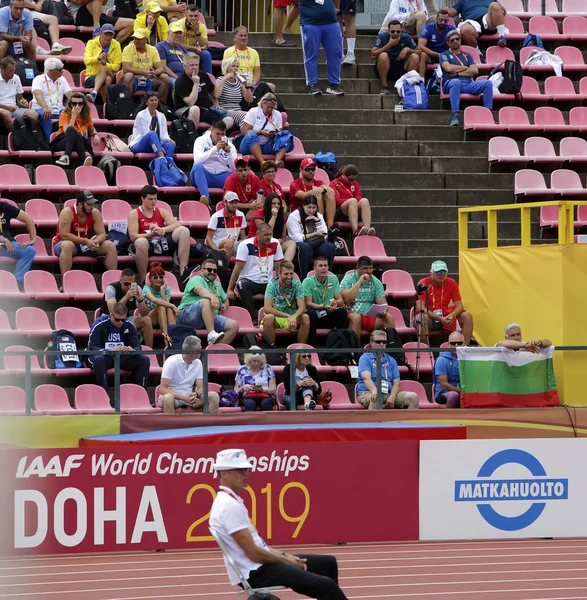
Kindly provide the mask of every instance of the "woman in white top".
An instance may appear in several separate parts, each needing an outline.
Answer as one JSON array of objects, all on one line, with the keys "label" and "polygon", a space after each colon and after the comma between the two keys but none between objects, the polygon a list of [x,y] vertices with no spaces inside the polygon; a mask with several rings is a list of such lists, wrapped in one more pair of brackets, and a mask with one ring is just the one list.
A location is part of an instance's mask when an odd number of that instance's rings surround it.
[{"label": "woman in white top", "polygon": [[165,115],[157,110],[159,102],[157,92],[151,91],[146,93],[146,108],[138,113],[134,123],[132,136],[129,140],[130,149],[135,153],[147,153],[151,152],[157,155],[157,157],[173,157],[175,150],[175,142],[168,136],[167,123]]},{"label": "woman in white top", "polygon": [[242,109],[242,104],[243,100],[249,103],[253,101],[253,94],[251,90],[246,87],[244,78],[238,74],[239,66],[239,61],[235,58],[228,58],[223,60],[221,65],[222,75],[216,81],[214,92],[214,97],[218,99],[220,107],[228,111],[228,116],[232,117],[235,123],[240,129],[248,112]]},{"label": "woman in white top", "polygon": [[323,257],[328,260],[329,270],[332,270],[335,248],[333,244],[327,241],[327,228],[322,215],[318,211],[317,200],[315,196],[307,196],[299,209],[292,212],[287,219],[287,225],[288,239],[295,241],[298,249],[298,260],[301,280],[303,281],[312,267],[313,260],[318,257]]}]

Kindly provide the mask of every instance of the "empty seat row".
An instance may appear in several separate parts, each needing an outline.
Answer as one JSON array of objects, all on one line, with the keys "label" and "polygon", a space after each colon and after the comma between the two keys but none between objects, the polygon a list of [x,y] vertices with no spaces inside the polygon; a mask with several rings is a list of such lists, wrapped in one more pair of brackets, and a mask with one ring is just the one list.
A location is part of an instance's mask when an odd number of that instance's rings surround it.
[{"label": "empty seat row", "polygon": [[559,154],[557,155],[553,142],[547,138],[536,136],[527,138],[524,143],[524,153],[520,153],[518,142],[512,138],[501,136],[497,136],[490,139],[488,149],[488,159],[490,163],[560,163],[564,162],[575,163],[587,163],[587,140],[577,137],[565,137],[560,141]]},{"label": "empty seat row", "polygon": [[[515,194],[526,196],[561,196],[566,197],[571,196],[578,197],[587,196],[587,190],[583,185],[580,175],[575,171],[564,169],[559,169],[552,172],[550,188],[546,184],[545,179],[543,174],[533,169],[523,169],[516,172],[515,177]],[[582,210],[581,215],[587,216]]]},{"label": "empty seat row", "polygon": [[[552,17],[561,18],[571,15],[587,15],[587,6],[583,0],[562,0],[561,10],[559,11],[556,0],[546,0],[546,14]],[[500,0],[500,4],[507,10],[508,15],[519,17],[530,18],[542,13],[542,0],[527,0],[527,12],[524,8],[522,0]]]}]

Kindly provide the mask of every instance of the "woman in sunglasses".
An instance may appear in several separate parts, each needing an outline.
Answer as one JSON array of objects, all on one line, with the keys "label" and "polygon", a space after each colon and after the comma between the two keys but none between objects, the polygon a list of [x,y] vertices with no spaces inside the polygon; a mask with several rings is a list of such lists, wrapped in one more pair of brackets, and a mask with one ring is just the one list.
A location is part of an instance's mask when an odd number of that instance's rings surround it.
[{"label": "woman in sunglasses", "polygon": [[[308,352],[296,354],[295,363],[295,398],[296,406],[304,405],[305,410],[314,410],[316,406],[316,401],[322,392],[321,384],[316,367],[312,363],[312,355]],[[285,393],[283,399],[283,403],[289,411],[291,402],[290,374],[291,370],[291,364],[287,364],[284,369],[284,379]]]},{"label": "woman in sunglasses", "polygon": [[171,340],[168,333],[168,325],[175,324],[179,310],[171,301],[171,292],[170,288],[166,283],[165,276],[166,274],[161,263],[157,261],[151,263],[151,267],[146,278],[146,284],[143,289],[143,293],[145,301],[153,326],[159,325],[163,336],[168,345],[171,345]]},{"label": "woman in sunglasses", "polygon": [[88,103],[83,93],[75,92],[69,98],[66,106],[59,117],[59,128],[56,136],[51,143],[52,152],[65,152],[62,156],[56,160],[56,164],[62,166],[70,166],[72,153],[76,152],[79,160],[85,166],[92,165],[94,153],[93,146],[99,144],[99,137],[92,120]]}]

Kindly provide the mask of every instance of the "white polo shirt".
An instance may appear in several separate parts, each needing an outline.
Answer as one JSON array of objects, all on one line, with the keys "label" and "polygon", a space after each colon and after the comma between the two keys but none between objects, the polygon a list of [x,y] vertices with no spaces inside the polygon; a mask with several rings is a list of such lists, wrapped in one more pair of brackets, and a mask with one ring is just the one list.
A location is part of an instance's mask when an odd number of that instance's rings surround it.
[{"label": "white polo shirt", "polygon": [[217,212],[212,215],[207,230],[214,231],[213,238],[213,242],[217,247],[224,239],[229,239],[238,240],[240,236],[240,232],[247,227],[247,222],[244,213],[239,210],[231,217],[223,210]]},{"label": "white polo shirt", "polygon": [[23,88],[19,77],[15,74],[9,81],[5,81],[0,74],[0,104],[8,106],[16,106],[16,96],[19,94],[23,94]]},{"label": "white polo shirt", "polygon": [[32,104],[32,109],[37,110],[41,108],[35,97],[34,92],[38,91],[42,92],[45,101],[51,110],[53,114],[59,114],[64,110],[63,99],[65,94],[71,91],[71,88],[64,76],[60,76],[55,82],[47,75],[43,73],[34,78],[32,84],[33,99]]},{"label": "white polo shirt", "polygon": [[244,278],[260,284],[266,284],[272,277],[275,263],[283,261],[284,257],[280,242],[276,238],[271,238],[270,243],[264,248],[259,247],[256,238],[249,238],[240,242],[237,250],[236,261],[245,263],[239,275],[239,280]]},{"label": "white polo shirt", "polygon": [[[232,537],[234,533],[245,529],[249,530],[256,546],[269,550],[268,546],[255,529],[251,523],[247,509],[242,499],[230,489],[224,486],[219,486],[219,491],[213,503],[210,514],[209,523],[224,543],[244,577],[248,580],[250,572],[259,568],[263,565],[250,560],[242,549]],[[235,585],[241,582],[224,557],[225,564],[231,584]]]},{"label": "white polo shirt", "polygon": [[174,392],[186,395],[191,393],[196,380],[203,379],[203,370],[201,361],[197,359],[186,365],[182,354],[176,354],[168,358],[165,362],[163,366],[161,378],[171,381],[169,388]]}]

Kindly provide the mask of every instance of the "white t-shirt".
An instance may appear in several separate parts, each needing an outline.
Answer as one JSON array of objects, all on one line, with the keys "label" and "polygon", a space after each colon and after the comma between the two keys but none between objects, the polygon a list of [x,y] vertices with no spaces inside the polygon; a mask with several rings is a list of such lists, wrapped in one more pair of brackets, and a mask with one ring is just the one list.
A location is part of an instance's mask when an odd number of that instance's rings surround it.
[{"label": "white t-shirt", "polygon": [[19,94],[23,94],[23,88],[19,77],[15,74],[9,81],[5,81],[0,74],[0,104],[8,106],[16,106],[16,96]]},{"label": "white t-shirt", "polygon": [[[254,132],[257,133],[262,130],[271,131],[276,131],[283,128],[282,115],[275,108],[269,116],[265,115],[261,107],[256,107],[251,109],[250,109],[245,117],[244,122],[252,126]],[[264,136],[259,136],[260,145],[262,145],[268,142],[270,139]]]},{"label": "white t-shirt", "polygon": [[[221,540],[226,546],[245,579],[248,579],[250,572],[260,568],[262,564],[251,561],[231,535],[248,528],[256,545],[261,548],[270,549],[252,525],[246,506],[241,498],[228,488],[221,486],[212,506],[209,521],[210,525],[217,533]],[[226,567],[231,584],[235,585],[240,583],[238,577],[224,557]]]},{"label": "white t-shirt", "polygon": [[236,261],[245,263],[239,275],[239,279],[244,278],[257,283],[266,284],[272,277],[275,263],[284,260],[284,257],[281,245],[277,239],[271,238],[270,243],[264,248],[258,248],[256,238],[249,238],[240,242],[237,250]]},{"label": "white t-shirt", "polygon": [[61,76],[55,82],[47,74],[41,74],[34,78],[32,84],[33,99],[32,104],[32,109],[37,110],[42,108],[35,98],[34,94],[35,90],[41,91],[47,104],[50,108],[52,114],[59,114],[64,110],[63,99],[65,94],[72,91],[65,77]]},{"label": "white t-shirt", "polygon": [[175,392],[186,395],[191,393],[196,380],[203,379],[203,370],[201,361],[197,359],[188,364],[184,360],[182,354],[177,354],[168,358],[163,365],[161,379],[166,379],[170,381],[169,389]]},{"label": "white t-shirt", "polygon": [[234,217],[227,220],[223,209],[213,214],[208,225],[208,230],[214,231],[213,242],[217,247],[222,240],[229,239],[238,240],[240,235],[241,230],[246,229],[247,223],[244,213],[239,210],[236,211]]}]

